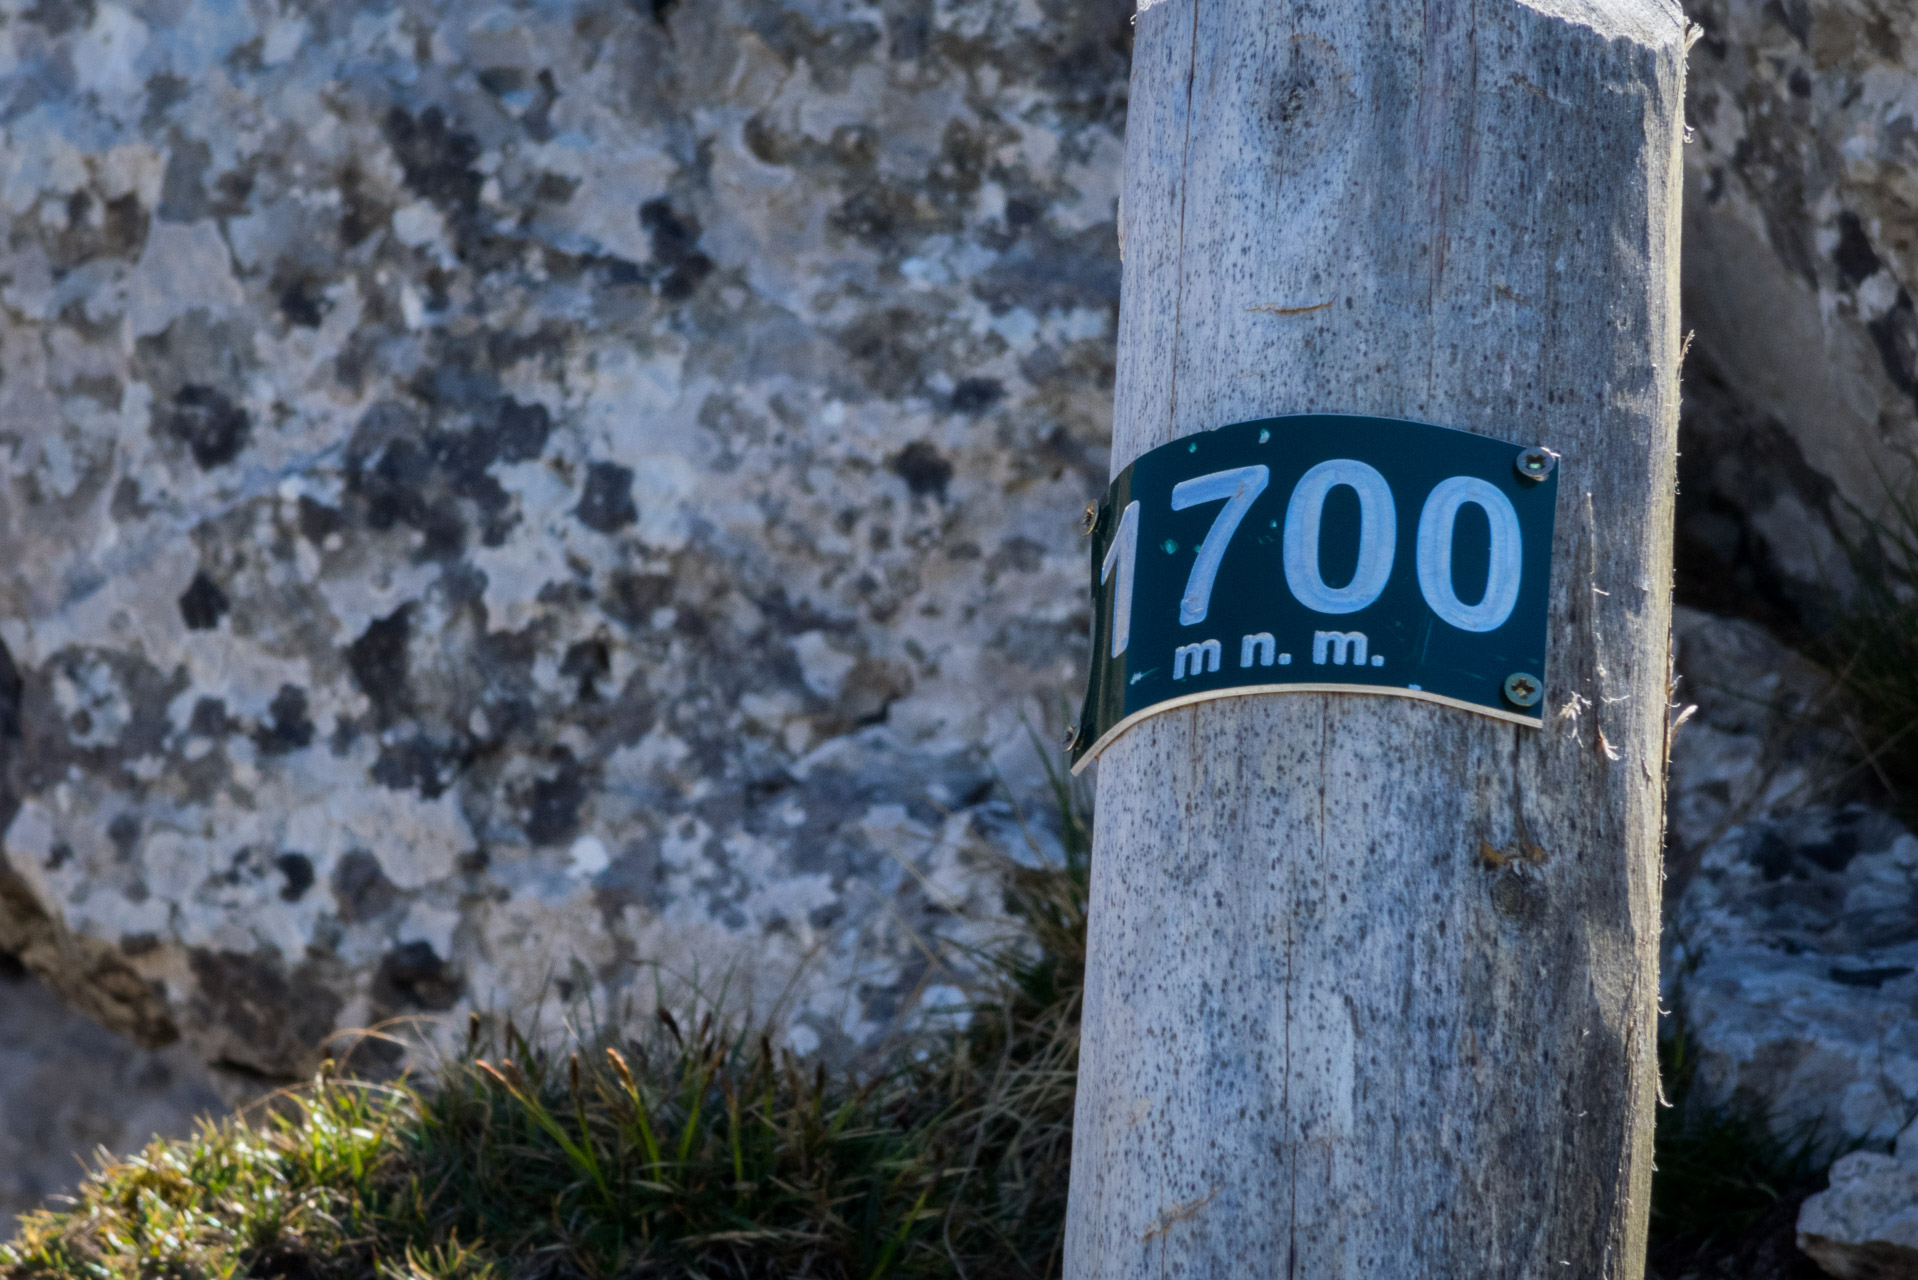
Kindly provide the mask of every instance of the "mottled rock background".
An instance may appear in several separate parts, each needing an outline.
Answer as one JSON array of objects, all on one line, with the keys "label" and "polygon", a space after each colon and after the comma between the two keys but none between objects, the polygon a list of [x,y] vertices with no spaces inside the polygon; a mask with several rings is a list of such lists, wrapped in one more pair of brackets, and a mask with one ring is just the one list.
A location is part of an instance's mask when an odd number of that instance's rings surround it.
[{"label": "mottled rock background", "polygon": [[1027,723],[1055,734],[1081,673],[1084,579],[1078,512],[1104,482],[1118,266],[1114,226],[1130,31],[1125,3],[1076,0],[789,0],[487,4],[39,0],[0,9],[0,753],[0,943],[76,1007],[147,1046],[178,1038],[241,1081],[297,1078],[333,1031],[402,1016],[620,1010],[649,1005],[661,974],[782,1015],[801,1049],[868,1043],[941,988],[939,938],[980,939],[999,909],[990,857],[1045,844],[1042,811],[1022,834],[1011,799],[1038,801]]},{"label": "mottled rock background", "polygon": [[1872,521],[1896,521],[1887,498],[1908,495],[1918,438],[1918,313],[1910,290],[1918,281],[1918,9],[1906,0],[1686,0],[1701,33],[1689,64],[1683,302],[1697,338],[1684,368],[1687,400],[1681,433],[1680,594],[1710,608],[1757,617],[1786,631],[1818,627],[1851,584],[1844,542],[1865,536]]},{"label": "mottled rock background", "polygon": [[[945,960],[998,927],[993,859],[1048,851],[1046,804],[1028,731],[1055,733],[1081,678],[1083,570],[1075,516],[1104,483],[1119,263],[1115,231],[1129,42],[1128,0],[583,0],[578,3],[0,0],[0,950],[125,1042],[92,1041],[31,986],[8,987],[36,1049],[0,1085],[0,1107],[37,1094],[64,1050],[122,1073],[82,1107],[111,1144],[184,1123],[208,1095],[187,1064],[204,1061],[229,1097],[309,1070],[334,1032],[393,1017],[616,1015],[651,1002],[659,976],[779,1014],[797,1046],[843,1053],[950,996]],[[1813,634],[1849,587],[1846,553],[1910,475],[1918,401],[1918,11],[1900,0],[1695,0],[1684,283],[1691,322],[1679,521],[1681,599],[1739,623],[1681,612],[1679,661],[1705,709],[1681,734],[1672,788],[1674,883],[1742,884],[1744,842],[1818,797],[1834,749],[1801,715],[1825,693],[1777,639]],[[1757,919],[1722,892],[1701,919]],[[135,1046],[175,1046],[156,1075]]]}]

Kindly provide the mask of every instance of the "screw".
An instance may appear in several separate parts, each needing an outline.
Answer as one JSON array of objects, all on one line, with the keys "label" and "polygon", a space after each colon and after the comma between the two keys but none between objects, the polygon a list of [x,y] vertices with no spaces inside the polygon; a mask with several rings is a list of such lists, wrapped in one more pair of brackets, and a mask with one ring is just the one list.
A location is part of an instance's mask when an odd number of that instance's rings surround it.
[{"label": "screw", "polygon": [[1558,458],[1556,453],[1542,446],[1535,446],[1520,451],[1515,462],[1515,468],[1522,479],[1535,482],[1540,481],[1550,475],[1555,468]]},{"label": "screw", "polygon": [[1508,676],[1504,682],[1502,689],[1505,698],[1516,706],[1529,708],[1538,704],[1542,697],[1542,683],[1539,678],[1528,673],[1516,672]]},{"label": "screw", "polygon": [[1082,514],[1081,525],[1082,536],[1091,536],[1098,525],[1100,513],[1098,502],[1088,502]]}]

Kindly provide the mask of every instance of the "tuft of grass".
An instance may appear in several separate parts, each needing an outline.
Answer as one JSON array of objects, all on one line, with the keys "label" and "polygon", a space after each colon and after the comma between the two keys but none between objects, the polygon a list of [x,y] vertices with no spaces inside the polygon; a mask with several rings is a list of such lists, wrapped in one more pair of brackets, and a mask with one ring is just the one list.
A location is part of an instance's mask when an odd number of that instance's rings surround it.
[{"label": "tuft of grass", "polygon": [[1878,520],[1864,519],[1865,534],[1846,548],[1858,587],[1819,646],[1841,689],[1848,695],[1845,719],[1859,750],[1859,769],[1875,779],[1907,820],[1918,815],[1918,491],[1888,494],[1888,517]]},{"label": "tuft of grass", "polygon": [[217,1280],[246,1276],[331,1280],[507,1280],[520,1277],[826,1278],[1053,1276],[1060,1268],[1083,968],[1089,825],[1070,785],[1053,776],[1066,802],[1065,866],[1009,869],[1008,904],[1027,929],[992,960],[991,977],[963,1028],[928,1034],[895,1061],[835,1074],[709,1012],[695,1020],[664,1011],[637,1032],[585,1042],[568,1054],[543,1053],[509,1023],[498,1036],[473,1020],[467,1053],[424,1082],[369,1083],[328,1073],[258,1113],[204,1125],[190,1140],[154,1143],[129,1160],[103,1160],[63,1211],[30,1214],[0,1252],[0,1277]]},{"label": "tuft of grass", "polygon": [[[1811,1126],[1779,1136],[1763,1106],[1709,1102],[1693,1088],[1694,1070],[1683,1025],[1676,1023],[1660,1043],[1660,1074],[1669,1105],[1659,1111],[1655,1132],[1650,1234],[1651,1274],[1719,1274],[1713,1267],[1727,1260],[1745,1261],[1776,1244],[1767,1237],[1784,1231],[1784,1257],[1796,1255],[1791,1241],[1797,1206],[1807,1194],[1822,1188],[1826,1169],[1840,1151]],[[1757,1274],[1747,1265],[1736,1274]]]}]

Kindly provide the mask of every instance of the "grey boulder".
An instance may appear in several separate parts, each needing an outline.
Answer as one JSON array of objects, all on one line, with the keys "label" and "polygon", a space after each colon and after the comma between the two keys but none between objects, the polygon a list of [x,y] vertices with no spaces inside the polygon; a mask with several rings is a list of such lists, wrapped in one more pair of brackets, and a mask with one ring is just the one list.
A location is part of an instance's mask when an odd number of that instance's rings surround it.
[{"label": "grey boulder", "polygon": [[1798,1247],[1838,1280],[1918,1280],[1918,1135],[1912,1127],[1899,1137],[1894,1154],[1868,1151],[1853,1152],[1839,1159],[1831,1169],[1829,1189],[1805,1200],[1797,1224]]}]

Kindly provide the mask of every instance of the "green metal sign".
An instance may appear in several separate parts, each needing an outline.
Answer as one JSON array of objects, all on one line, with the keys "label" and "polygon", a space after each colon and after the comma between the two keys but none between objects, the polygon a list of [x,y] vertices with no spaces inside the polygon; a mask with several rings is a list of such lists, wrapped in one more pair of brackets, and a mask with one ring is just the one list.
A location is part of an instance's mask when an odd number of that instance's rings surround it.
[{"label": "green metal sign", "polygon": [[1423,699],[1535,728],[1542,720],[1550,562],[1557,486],[1556,457],[1550,451],[1429,424],[1359,416],[1299,415],[1234,424],[1181,439],[1140,456],[1116,478],[1096,511],[1091,510],[1092,666],[1084,707],[1070,743],[1075,771],[1146,715],[1208,699],[1256,693],[1339,691]]}]

